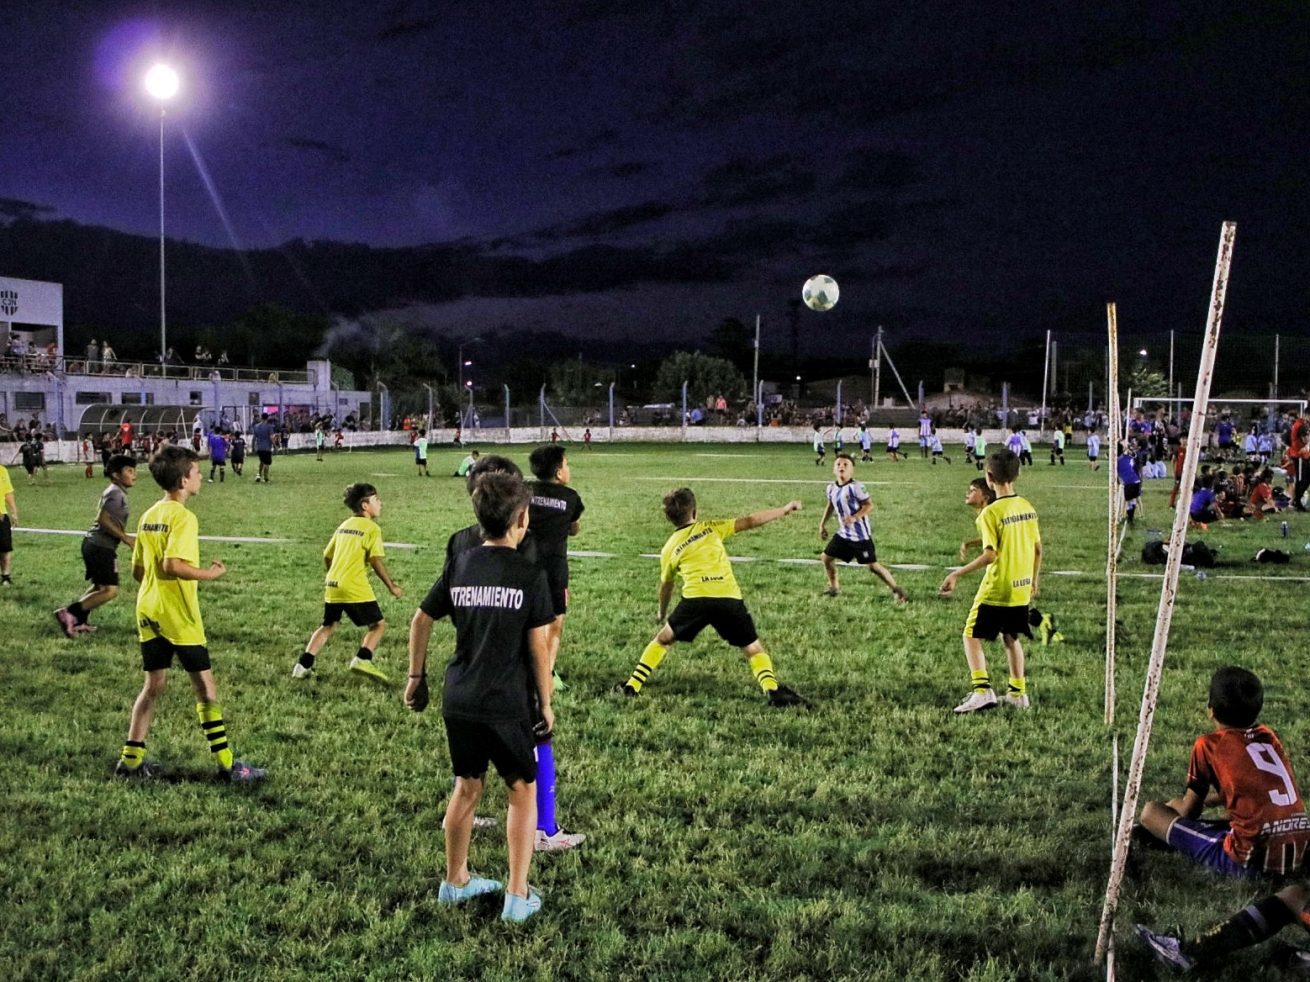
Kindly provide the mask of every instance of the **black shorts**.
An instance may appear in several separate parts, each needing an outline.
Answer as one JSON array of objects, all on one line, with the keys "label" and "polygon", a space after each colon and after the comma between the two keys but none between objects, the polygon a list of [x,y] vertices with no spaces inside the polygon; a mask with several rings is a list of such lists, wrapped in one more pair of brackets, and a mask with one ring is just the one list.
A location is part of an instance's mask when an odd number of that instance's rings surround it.
[{"label": "black shorts", "polygon": [[554,613],[559,616],[567,613],[569,593],[568,589],[569,575],[568,561],[566,556],[547,556],[539,558],[538,566],[545,572]]},{"label": "black shorts", "polygon": [[976,604],[971,610],[967,619],[964,631],[964,637],[991,641],[1002,635],[1013,637],[1025,636],[1032,639],[1027,606],[999,606],[984,604]]},{"label": "black shorts", "polygon": [[1131,501],[1140,497],[1142,488],[1141,482],[1140,483],[1128,484],[1123,485],[1125,501]]},{"label": "black shorts", "polygon": [[446,717],[444,721],[453,774],[457,777],[481,780],[485,777],[489,763],[494,764],[497,772],[508,785],[520,780],[529,784],[535,783],[537,766],[532,726],[528,720],[485,722]]},{"label": "black shorts", "polygon": [[116,550],[97,545],[88,539],[82,539],[81,553],[84,564],[86,579],[96,586],[118,586],[120,581],[119,577]]},{"label": "black shorts", "polygon": [[212,665],[207,647],[203,645],[178,645],[162,637],[157,637],[140,643],[144,671],[148,672],[169,669],[175,654],[182,669],[191,673],[209,670]]},{"label": "black shorts", "polygon": [[9,553],[13,551],[11,517],[6,513],[0,515],[0,554],[5,553]]},{"label": "black shorts", "polygon": [[757,642],[758,636],[750,614],[742,600],[733,598],[683,598],[670,616],[668,622],[676,641],[691,641],[707,626],[712,626],[722,639],[734,647],[745,647]]},{"label": "black shorts", "polygon": [[862,565],[868,565],[876,562],[876,550],[872,540],[857,541],[843,538],[839,535],[834,535],[829,541],[823,550],[824,554],[840,562],[856,562]]},{"label": "black shorts", "polygon": [[261,465],[266,466],[270,466],[272,462],[272,451],[260,450],[257,454]]},{"label": "black shorts", "polygon": [[364,602],[344,603],[324,602],[322,625],[326,627],[332,627],[339,623],[344,612],[355,626],[371,626],[382,622],[384,618],[379,605],[376,600]]}]

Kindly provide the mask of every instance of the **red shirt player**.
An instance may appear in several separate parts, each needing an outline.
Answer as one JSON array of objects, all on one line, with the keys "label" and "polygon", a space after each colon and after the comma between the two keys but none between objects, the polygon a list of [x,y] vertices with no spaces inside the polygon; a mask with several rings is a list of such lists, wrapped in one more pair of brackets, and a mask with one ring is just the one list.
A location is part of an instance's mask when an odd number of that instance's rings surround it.
[{"label": "red shirt player", "polygon": [[132,423],[125,418],[119,425],[119,437],[120,447],[123,452],[128,452],[133,444],[134,431]]},{"label": "red shirt player", "polygon": [[1290,430],[1288,455],[1291,465],[1289,475],[1294,479],[1293,507],[1300,512],[1306,510],[1302,500],[1310,484],[1310,428],[1304,415],[1300,415],[1292,424]]},{"label": "red shirt player", "polygon": [[583,439],[584,443],[584,449],[590,449],[592,438],[591,430],[587,428],[584,433]]}]

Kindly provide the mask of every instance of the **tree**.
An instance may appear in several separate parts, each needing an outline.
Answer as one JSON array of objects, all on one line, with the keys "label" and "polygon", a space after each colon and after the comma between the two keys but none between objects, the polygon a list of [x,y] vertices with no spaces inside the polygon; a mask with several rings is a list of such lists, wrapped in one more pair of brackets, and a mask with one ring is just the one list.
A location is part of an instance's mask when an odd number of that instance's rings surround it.
[{"label": "tree", "polygon": [[1134,397],[1145,397],[1166,396],[1170,395],[1168,388],[1168,380],[1162,373],[1143,364],[1134,367],[1128,374],[1127,386],[1131,391]]},{"label": "tree", "polygon": [[676,402],[680,400],[683,381],[689,382],[688,393],[689,404],[702,405],[708,396],[721,394],[730,399],[745,398],[747,382],[731,361],[697,352],[678,351],[666,358],[657,371],[654,389],[655,398],[663,401]]}]

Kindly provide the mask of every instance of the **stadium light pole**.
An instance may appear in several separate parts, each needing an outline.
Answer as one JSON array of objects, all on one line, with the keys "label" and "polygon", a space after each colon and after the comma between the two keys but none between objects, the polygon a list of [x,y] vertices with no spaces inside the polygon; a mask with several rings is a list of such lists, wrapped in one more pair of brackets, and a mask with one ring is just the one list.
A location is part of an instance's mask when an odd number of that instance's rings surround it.
[{"label": "stadium light pole", "polygon": [[483,338],[479,336],[459,343],[458,348],[457,368],[458,386],[462,393],[465,386],[463,376],[466,365],[463,353],[465,347],[481,342]]},{"label": "stadium light pole", "polygon": [[164,158],[164,124],[166,112],[165,104],[177,94],[180,85],[177,73],[168,65],[160,63],[150,68],[145,77],[144,84],[148,93],[160,103],[159,176],[160,252],[160,353],[161,375],[163,375],[167,352],[165,300],[165,207]]}]

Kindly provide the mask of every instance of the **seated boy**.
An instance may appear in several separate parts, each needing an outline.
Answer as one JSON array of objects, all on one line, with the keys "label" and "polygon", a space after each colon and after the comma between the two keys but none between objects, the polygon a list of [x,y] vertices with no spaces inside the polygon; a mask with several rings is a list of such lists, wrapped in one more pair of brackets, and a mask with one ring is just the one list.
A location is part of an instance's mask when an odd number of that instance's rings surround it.
[{"label": "seated boy", "polygon": [[[1142,923],[1135,926],[1136,934],[1150,949],[1159,961],[1185,972],[1195,968],[1208,969],[1223,961],[1232,952],[1259,944],[1275,936],[1285,927],[1299,921],[1304,929],[1310,930],[1310,912],[1306,908],[1310,901],[1310,884],[1302,882],[1287,886],[1252,903],[1191,941],[1154,931]],[[1310,951],[1289,946],[1284,954],[1286,967],[1298,970],[1301,975],[1310,974]]]},{"label": "seated boy", "polygon": [[865,566],[888,587],[899,605],[908,601],[907,592],[898,585],[890,571],[877,561],[875,546],[872,537],[870,517],[873,510],[873,503],[863,483],[853,480],[853,461],[849,454],[838,452],[834,459],[833,471],[836,481],[826,487],[827,500],[819,524],[819,538],[827,539],[827,524],[829,517],[835,514],[841,525],[825,547],[821,557],[827,580],[826,596],[839,596],[837,562],[857,562]]},{"label": "seated boy", "polygon": [[[644,650],[629,679],[618,688],[624,695],[635,698],[676,641],[692,641],[706,625],[713,627],[720,637],[741,651],[771,707],[806,705],[802,696],[777,681],[770,658],[759,641],[751,615],[745,606],[722,540],[738,532],[758,528],[801,509],[803,503],[794,500],[781,507],[761,511],[732,520],[697,521],[696,497],[689,488],[679,488],[663,496],[663,513],[676,530],[662,547],[658,618],[665,623]],[[682,599],[671,615],[665,619],[677,574],[683,579]]]},{"label": "seated boy", "polygon": [[478,450],[472,450],[461,462],[452,476],[455,477],[467,477],[481,455]]},{"label": "seated boy", "polygon": [[[1193,746],[1184,796],[1167,802],[1146,801],[1140,823],[1150,834],[1212,869],[1227,876],[1242,877],[1263,873],[1278,875],[1290,874],[1300,868],[1310,840],[1310,822],[1284,749],[1272,729],[1256,722],[1263,704],[1263,690],[1259,678],[1246,669],[1228,665],[1215,671],[1210,684],[1208,714],[1216,729],[1197,738]],[[1224,806],[1229,820],[1217,823],[1197,820],[1208,803]]]}]

